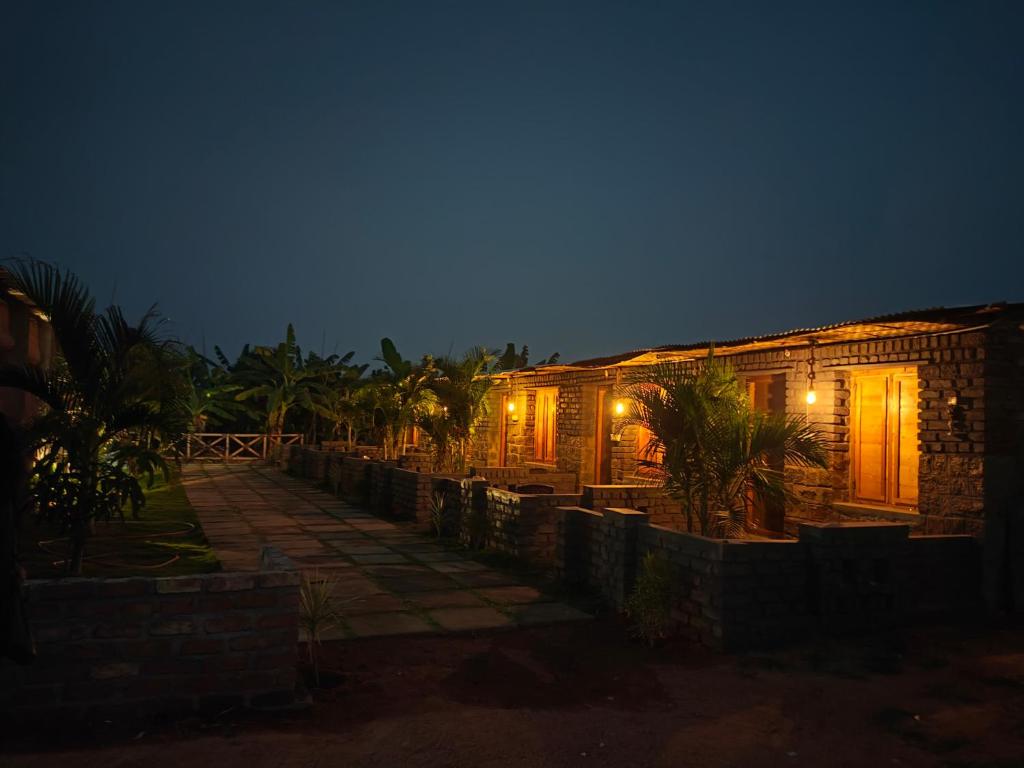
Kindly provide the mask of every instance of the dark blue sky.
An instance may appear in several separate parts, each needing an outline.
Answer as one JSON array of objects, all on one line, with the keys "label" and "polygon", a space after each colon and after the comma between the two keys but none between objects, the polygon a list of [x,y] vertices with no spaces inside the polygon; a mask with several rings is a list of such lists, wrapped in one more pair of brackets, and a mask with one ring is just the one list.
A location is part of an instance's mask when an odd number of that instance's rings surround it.
[{"label": "dark blue sky", "polygon": [[516,2],[8,2],[0,21],[0,255],[32,254],[79,271],[104,302],[112,295],[134,313],[156,300],[183,339],[236,350],[243,342],[274,343],[291,320],[305,346],[374,355],[378,337],[390,334],[406,356],[528,342],[536,358],[559,349],[568,360],[656,344],[760,333],[918,307],[1024,298],[1024,2],[682,3]]}]

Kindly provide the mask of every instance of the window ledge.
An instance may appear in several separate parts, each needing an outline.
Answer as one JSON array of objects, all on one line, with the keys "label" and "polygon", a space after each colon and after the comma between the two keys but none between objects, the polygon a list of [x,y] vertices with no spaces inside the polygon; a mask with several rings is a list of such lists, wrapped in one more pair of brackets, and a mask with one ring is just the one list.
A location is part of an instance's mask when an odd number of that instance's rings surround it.
[{"label": "window ledge", "polygon": [[912,508],[849,502],[833,502],[832,507],[837,511],[856,516],[869,516],[903,522],[916,522],[920,520],[920,516],[917,510]]}]

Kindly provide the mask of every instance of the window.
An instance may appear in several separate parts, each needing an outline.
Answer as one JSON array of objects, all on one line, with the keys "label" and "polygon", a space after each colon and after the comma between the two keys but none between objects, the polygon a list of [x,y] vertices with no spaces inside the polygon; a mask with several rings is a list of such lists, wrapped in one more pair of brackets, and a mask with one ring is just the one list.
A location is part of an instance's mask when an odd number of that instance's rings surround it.
[{"label": "window", "polygon": [[534,428],[534,457],[536,461],[551,463],[555,462],[557,400],[557,387],[536,390],[535,401]]},{"label": "window", "polygon": [[918,497],[918,381],[916,369],[911,368],[855,372],[852,381],[852,412],[851,445],[852,454],[851,495],[853,500],[879,504],[909,506],[916,505]]}]

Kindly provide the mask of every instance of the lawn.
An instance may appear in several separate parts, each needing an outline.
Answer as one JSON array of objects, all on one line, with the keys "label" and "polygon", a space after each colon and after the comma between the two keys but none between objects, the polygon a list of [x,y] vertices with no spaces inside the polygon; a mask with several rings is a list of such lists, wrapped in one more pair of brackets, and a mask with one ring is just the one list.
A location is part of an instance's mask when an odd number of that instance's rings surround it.
[{"label": "lawn", "polygon": [[[161,576],[186,575],[220,570],[220,566],[202,531],[196,514],[189,502],[179,478],[173,477],[169,483],[159,480],[152,488],[146,489],[146,502],[136,521],[127,510],[124,521],[98,522],[93,535],[86,545],[86,560],[83,566],[83,576],[121,577],[142,575]],[[20,538],[20,558],[30,578],[50,578],[65,575],[59,561],[64,560],[67,542],[57,525],[27,518],[24,522]]]}]

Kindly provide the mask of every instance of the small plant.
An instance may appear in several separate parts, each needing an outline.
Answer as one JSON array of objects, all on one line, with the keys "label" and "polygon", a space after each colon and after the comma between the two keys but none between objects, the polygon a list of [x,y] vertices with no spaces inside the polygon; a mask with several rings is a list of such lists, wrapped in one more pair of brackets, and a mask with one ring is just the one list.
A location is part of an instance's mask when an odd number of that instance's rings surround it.
[{"label": "small plant", "polygon": [[447,531],[448,527],[448,506],[447,495],[444,491],[436,490],[431,494],[430,507],[430,521],[431,529],[436,538],[440,539]]},{"label": "small plant", "polygon": [[654,553],[647,553],[644,557],[633,592],[626,601],[625,608],[626,613],[633,623],[632,628],[633,633],[653,647],[658,641],[667,637],[671,620],[672,602],[674,594],[674,574],[670,563],[661,555]]},{"label": "small plant", "polygon": [[335,585],[333,580],[327,577],[321,577],[317,570],[311,573],[304,573],[300,590],[300,624],[306,634],[309,659],[313,671],[315,683],[319,688],[320,682],[318,650],[324,633],[338,624],[339,616],[332,603],[332,593]]}]

